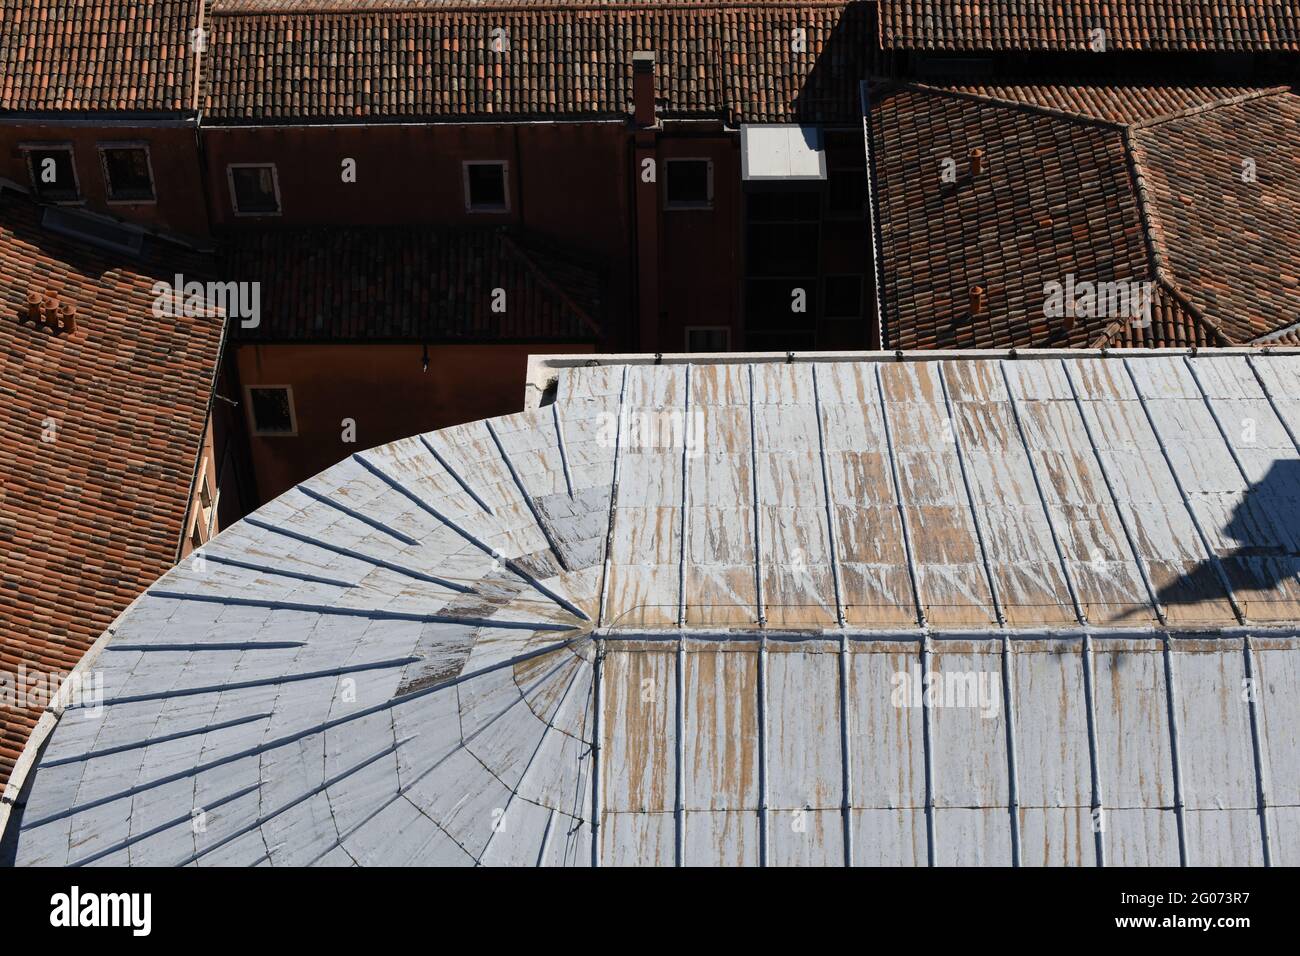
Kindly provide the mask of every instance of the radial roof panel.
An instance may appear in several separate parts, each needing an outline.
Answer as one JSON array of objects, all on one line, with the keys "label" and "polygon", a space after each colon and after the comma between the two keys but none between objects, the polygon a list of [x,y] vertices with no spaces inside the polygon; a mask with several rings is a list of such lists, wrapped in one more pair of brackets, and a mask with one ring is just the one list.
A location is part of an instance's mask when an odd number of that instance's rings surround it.
[{"label": "radial roof panel", "polygon": [[[81,668],[92,694],[70,695],[35,765],[15,827],[18,863],[245,864],[1114,864],[1283,862],[1299,839],[1296,791],[1300,600],[1300,354],[1231,352],[1212,355],[871,356],[809,362],[639,362],[560,370],[554,404],[362,451],[261,508],[164,576],[120,618]],[[1243,696],[1242,682],[1264,676],[1267,692]]]}]

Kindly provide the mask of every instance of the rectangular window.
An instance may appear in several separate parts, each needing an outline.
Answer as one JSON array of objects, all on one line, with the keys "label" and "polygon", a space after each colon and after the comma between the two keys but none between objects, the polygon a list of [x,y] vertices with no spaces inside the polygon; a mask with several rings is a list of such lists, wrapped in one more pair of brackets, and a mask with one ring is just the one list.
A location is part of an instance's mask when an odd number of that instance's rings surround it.
[{"label": "rectangular window", "polygon": [[275,164],[232,164],[227,166],[228,177],[234,211],[237,216],[280,215],[281,208],[277,174]]},{"label": "rectangular window", "polygon": [[23,147],[27,155],[34,192],[39,199],[51,202],[77,202],[80,198],[79,185],[74,164],[74,155],[72,145],[35,145]]},{"label": "rectangular window", "polygon": [[481,212],[494,213],[507,212],[509,208],[507,181],[507,163],[503,161],[468,161],[463,164],[464,187],[466,212]]},{"label": "rectangular window", "polygon": [[711,161],[706,159],[670,159],[665,161],[665,209],[702,209],[711,208],[713,197],[713,166]]},{"label": "rectangular window", "polygon": [[151,202],[155,200],[154,186],[148,148],[141,144],[103,144],[99,147],[107,188],[107,194],[109,202]]},{"label": "rectangular window", "polygon": [[287,386],[249,386],[246,390],[253,434],[259,436],[293,436],[297,434],[296,419],[291,388]]},{"label": "rectangular window", "polygon": [[686,327],[686,352],[724,352],[730,349],[730,327]]}]

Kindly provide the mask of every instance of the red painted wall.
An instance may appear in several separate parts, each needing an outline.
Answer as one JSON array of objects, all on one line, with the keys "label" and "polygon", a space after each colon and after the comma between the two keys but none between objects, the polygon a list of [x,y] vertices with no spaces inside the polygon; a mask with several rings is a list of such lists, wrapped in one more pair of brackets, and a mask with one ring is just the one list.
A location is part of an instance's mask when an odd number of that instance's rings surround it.
[{"label": "red painted wall", "polygon": [[[564,354],[589,350],[579,346],[463,346],[429,347],[429,371],[422,371],[421,345],[243,345],[234,350],[241,386],[291,386],[297,426],[297,436],[256,436],[248,419],[250,449],[259,502],[265,502],[357,451],[426,431],[523,410],[528,354]],[[356,443],[344,443],[342,421],[354,419]],[[247,415],[246,394],[236,396]]]},{"label": "red painted wall", "polygon": [[[740,190],[739,135],[710,126],[655,134],[654,155],[659,159],[703,157],[714,160],[714,208],[666,212],[663,207],[664,177],[645,185],[637,174],[630,127],[620,122],[268,128],[208,128],[203,135],[213,224],[219,229],[274,226],[396,224],[471,225],[508,224],[553,239],[603,267],[607,277],[606,320],[611,332],[608,348],[682,350],[686,325],[735,325],[738,316]],[[658,221],[659,341],[655,346],[635,341],[638,232],[636,189],[654,190]],[[226,174],[229,163],[276,163],[282,212],[280,216],[235,216]],[[469,160],[502,160],[508,163],[509,211],[502,213],[470,213],[465,208],[462,163]],[[342,163],[347,157],[356,161],[356,183],[343,182]]]},{"label": "red painted wall", "polygon": [[[138,127],[119,125],[88,127],[38,123],[18,125],[0,124],[0,176],[30,188],[32,183],[26,156],[20,144],[72,144],[83,208],[151,227],[200,239],[209,235],[209,225],[195,129],[182,127]],[[148,145],[156,198],[154,203],[107,203],[107,186],[97,145],[117,142],[141,142]]]}]

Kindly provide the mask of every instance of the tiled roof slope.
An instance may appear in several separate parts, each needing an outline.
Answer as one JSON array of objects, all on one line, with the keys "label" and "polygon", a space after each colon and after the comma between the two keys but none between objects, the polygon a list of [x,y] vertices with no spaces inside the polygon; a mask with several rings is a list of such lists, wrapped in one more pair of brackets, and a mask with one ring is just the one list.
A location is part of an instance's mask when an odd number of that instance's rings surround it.
[{"label": "tiled roof slope", "polygon": [[[856,82],[881,60],[874,41],[874,3],[812,3],[791,4],[610,6],[582,4],[494,9],[476,5],[415,11],[318,12],[275,15],[220,14],[213,16],[205,115],[209,121],[373,120],[452,117],[623,116],[632,112],[632,52],[657,51],[656,92],[664,116],[718,116],[733,122],[852,122],[860,115]],[[505,30],[506,49],[496,53],[491,45],[495,29]],[[806,30],[806,47],[797,51],[794,30]]]},{"label": "tiled roof slope", "polygon": [[170,112],[194,109],[196,53],[191,49],[191,31],[201,26],[202,0],[29,0],[0,0],[0,111],[119,111]]},{"label": "tiled roof slope", "polygon": [[[1161,259],[1174,281],[1200,311],[1213,317],[1233,338],[1244,342],[1300,320],[1300,96],[1284,93],[1242,100],[1166,122],[1140,127],[1133,132],[1134,154],[1148,195]],[[1255,182],[1242,181],[1244,159],[1254,161]]]},{"label": "tiled roof slope", "polygon": [[[222,324],[217,318],[158,318],[152,315],[154,281],[205,272],[201,258],[150,253],[135,262],[92,251],[41,229],[39,208],[13,193],[0,191],[0,672],[68,672],[108,624],[160,573],[175,563],[220,347]],[[11,708],[0,702],[0,786],[5,782],[40,711]],[[29,291],[77,305],[77,331],[58,335],[20,319]]]},{"label": "tiled roof slope", "polygon": [[987,3],[956,3],[951,0],[880,0],[881,42],[883,47],[946,50],[1090,50],[1091,30],[1104,29],[1107,49],[1121,50],[1251,51],[1300,50],[1300,5],[1293,0],[1064,0],[1050,4],[1036,0],[999,0]]},{"label": "tiled roof slope", "polygon": [[1096,86],[1067,81],[1037,80],[1035,85],[977,85],[950,88],[955,91],[1000,100],[1027,104],[1117,124],[1128,124],[1162,117],[1217,102],[1241,94],[1241,88],[1226,86]]},{"label": "tiled roof slope", "polygon": [[[528,238],[502,230],[422,227],[378,228],[310,228],[242,233],[231,239],[220,266],[223,278],[261,283],[261,324],[249,330],[232,323],[233,336],[254,341],[421,341],[433,342],[516,341],[594,341],[600,334],[600,277],[597,271]],[[492,311],[495,289],[505,290],[505,312]]]},{"label": "tiled roof slope", "polygon": [[[962,90],[907,85],[874,93],[871,120],[875,201],[879,220],[885,342],[892,348],[1133,345],[1147,347],[1239,343],[1294,321],[1297,253],[1293,239],[1297,185],[1285,173],[1296,161],[1297,125],[1283,126],[1296,98],[1285,91],[1143,88],[1120,91],[1056,86]],[[1139,329],[1106,317],[1078,317],[1073,326],[1044,316],[1045,285],[1066,282],[1072,273],[1076,281],[1156,283],[1151,326]],[[1258,156],[1259,182],[1248,188],[1238,177],[1242,155]],[[987,169],[972,178],[969,157],[976,147],[985,150]],[[946,157],[956,161],[957,183],[941,183],[941,164]],[[986,291],[986,308],[970,315],[971,289],[978,286]],[[1243,109],[1255,119],[1241,122],[1240,136],[1226,133]],[[1168,157],[1169,169],[1153,170],[1151,156]],[[1183,165],[1201,171],[1180,181]],[[1221,243],[1234,247],[1220,254],[1206,253]]]}]

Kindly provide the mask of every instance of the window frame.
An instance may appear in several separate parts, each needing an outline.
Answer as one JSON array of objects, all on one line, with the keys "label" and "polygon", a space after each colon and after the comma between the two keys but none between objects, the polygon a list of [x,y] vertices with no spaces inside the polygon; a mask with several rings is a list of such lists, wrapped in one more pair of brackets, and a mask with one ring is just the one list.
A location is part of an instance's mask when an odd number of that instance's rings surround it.
[{"label": "window frame", "polygon": [[[226,163],[226,170],[233,216],[244,218],[261,218],[281,216],[283,211],[283,205],[278,180],[278,171],[277,164],[273,162],[244,162],[240,163]],[[234,170],[246,168],[263,168],[270,167],[272,174],[272,181],[276,202],[276,210],[272,212],[240,212],[234,178]]]},{"label": "window frame", "polygon": [[[57,141],[53,142],[21,142],[18,147],[24,154],[34,197],[40,201],[58,205],[83,205],[85,201],[77,168],[75,146],[71,141]],[[55,199],[42,197],[39,179],[32,161],[32,153],[37,152],[54,152],[65,151],[68,155],[73,178],[75,197],[68,199]]]},{"label": "window frame", "polygon": [[[484,214],[491,215],[508,214],[511,210],[509,168],[509,160],[462,160],[462,178],[465,209],[467,214]],[[470,175],[470,167],[495,166],[501,169],[503,200],[501,206],[474,205],[472,197]]]},{"label": "window frame", "polygon": [[[663,207],[665,211],[692,211],[713,210],[715,198],[714,179],[714,163],[710,157],[698,156],[681,156],[679,157],[668,157],[663,160],[664,173],[663,178]],[[702,162],[706,164],[706,202],[683,202],[671,200],[669,193],[670,178],[668,171],[671,163]]]},{"label": "window frame", "polygon": [[721,349],[712,351],[731,352],[732,327],[728,325],[689,325],[684,327],[684,351],[689,354],[711,354],[706,352],[697,352],[691,349],[690,340],[692,332],[720,332],[724,334],[725,341]]},{"label": "window frame", "polygon": [[[107,205],[157,205],[157,188],[149,144],[142,141],[104,141],[95,144],[100,157],[100,166],[104,181]],[[132,149],[143,150],[149,178],[150,199],[119,199],[113,197],[113,186],[107,163],[107,152],[115,150],[129,150]]]},{"label": "window frame", "polygon": [[[285,438],[298,437],[298,421],[296,415],[296,405],[292,386],[287,384],[267,384],[244,385],[246,412],[249,434],[255,437],[266,438]],[[259,429],[254,408],[252,394],[253,390],[284,390],[288,399],[288,406],[291,429],[287,431],[268,431]]]}]

